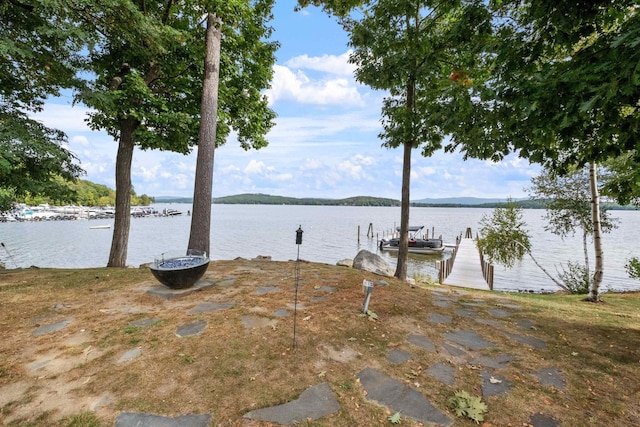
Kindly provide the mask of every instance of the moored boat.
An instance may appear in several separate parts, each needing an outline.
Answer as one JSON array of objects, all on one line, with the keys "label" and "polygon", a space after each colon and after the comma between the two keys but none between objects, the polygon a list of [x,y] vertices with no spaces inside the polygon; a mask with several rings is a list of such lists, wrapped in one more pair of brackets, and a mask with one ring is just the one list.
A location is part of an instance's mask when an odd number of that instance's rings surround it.
[{"label": "moored boat", "polygon": [[[408,243],[408,252],[422,254],[438,254],[444,252],[445,247],[441,238],[433,238],[425,239],[421,237],[421,232],[424,226],[410,226],[408,230],[409,234]],[[387,251],[399,251],[400,237],[388,239],[382,239],[379,244],[380,250]],[[400,232],[400,227],[397,227],[396,231]]]}]

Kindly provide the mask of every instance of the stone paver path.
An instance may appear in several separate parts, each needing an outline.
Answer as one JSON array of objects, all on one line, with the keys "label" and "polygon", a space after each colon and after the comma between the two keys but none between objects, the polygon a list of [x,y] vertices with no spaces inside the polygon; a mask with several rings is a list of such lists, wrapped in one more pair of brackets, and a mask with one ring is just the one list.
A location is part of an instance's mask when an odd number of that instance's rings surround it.
[{"label": "stone paver path", "polygon": [[375,369],[370,368],[366,368],[357,375],[357,376],[363,388],[367,393],[367,399],[373,400],[381,404],[390,408],[392,412],[399,412],[404,416],[409,417],[423,423],[428,423],[448,426],[453,424],[453,420],[438,409],[418,391],[391,377]]},{"label": "stone paver path", "polygon": [[173,418],[149,414],[137,413],[121,413],[116,420],[115,427],[208,427],[211,417],[209,414],[197,415],[184,415]]},{"label": "stone paver path", "polygon": [[308,420],[313,421],[336,412],[340,409],[340,405],[331,389],[327,383],[322,383],[306,390],[301,394],[297,400],[280,405],[251,411],[244,415],[245,418],[262,421],[273,422],[285,425],[290,425],[304,422]]}]

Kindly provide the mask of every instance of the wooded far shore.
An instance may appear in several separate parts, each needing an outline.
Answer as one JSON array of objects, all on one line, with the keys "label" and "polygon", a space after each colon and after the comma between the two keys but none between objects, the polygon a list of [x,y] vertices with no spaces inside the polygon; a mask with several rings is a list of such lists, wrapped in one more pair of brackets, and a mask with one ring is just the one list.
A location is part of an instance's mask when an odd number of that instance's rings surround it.
[{"label": "wooded far shore", "polygon": [[[249,193],[213,198],[211,203],[218,204],[254,204],[277,205],[306,205],[329,206],[385,206],[389,207],[400,206],[400,200],[365,196],[358,196],[340,199],[308,198],[298,198],[255,193]],[[470,197],[460,197],[456,198],[434,199],[423,199],[410,202],[412,207],[444,207],[467,208],[494,208],[505,205],[506,200],[474,198]],[[512,201],[524,209],[545,209],[544,200],[520,199]],[[158,196],[154,198],[156,203],[192,203],[194,198]],[[602,203],[607,209],[624,210],[637,210],[632,206],[622,206],[612,203]]]}]

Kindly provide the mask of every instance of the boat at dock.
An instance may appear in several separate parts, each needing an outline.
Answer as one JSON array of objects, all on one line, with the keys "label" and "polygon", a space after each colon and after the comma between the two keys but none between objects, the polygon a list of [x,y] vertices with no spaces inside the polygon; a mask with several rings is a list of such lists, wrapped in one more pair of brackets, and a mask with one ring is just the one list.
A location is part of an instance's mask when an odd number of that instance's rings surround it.
[{"label": "boat at dock", "polygon": [[[408,252],[420,254],[440,254],[446,249],[441,238],[423,238],[421,233],[424,227],[425,226],[410,226],[408,230],[409,234],[408,245]],[[384,239],[380,240],[379,247],[381,251],[399,251],[400,237],[395,237],[390,239]],[[400,232],[400,227],[397,227],[395,231]]]}]

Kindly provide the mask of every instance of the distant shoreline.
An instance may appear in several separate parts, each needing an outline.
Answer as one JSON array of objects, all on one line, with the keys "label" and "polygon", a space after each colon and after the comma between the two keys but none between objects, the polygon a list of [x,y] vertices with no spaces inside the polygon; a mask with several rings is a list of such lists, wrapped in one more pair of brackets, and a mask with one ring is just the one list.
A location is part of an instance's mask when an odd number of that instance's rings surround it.
[{"label": "distant shoreline", "polygon": [[[259,205],[297,205],[320,206],[352,206],[375,207],[399,207],[401,204],[399,200],[366,196],[359,196],[340,199],[308,198],[298,198],[251,193],[220,197],[212,199],[212,204],[236,204]],[[410,202],[411,207],[467,208],[489,208],[494,209],[505,205],[506,200],[472,198],[424,199]],[[546,209],[542,200],[520,199],[512,202],[524,209]],[[193,198],[167,197],[159,196],[155,198],[155,203],[193,203]],[[611,203],[605,203],[606,207],[611,210],[638,210],[632,206],[622,206]]]}]

